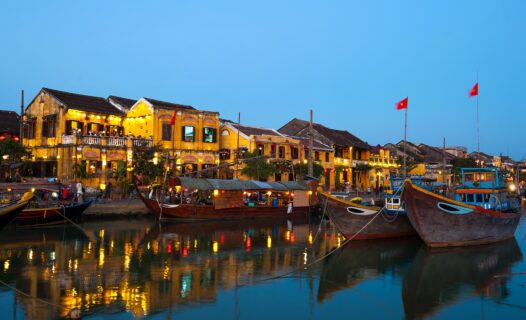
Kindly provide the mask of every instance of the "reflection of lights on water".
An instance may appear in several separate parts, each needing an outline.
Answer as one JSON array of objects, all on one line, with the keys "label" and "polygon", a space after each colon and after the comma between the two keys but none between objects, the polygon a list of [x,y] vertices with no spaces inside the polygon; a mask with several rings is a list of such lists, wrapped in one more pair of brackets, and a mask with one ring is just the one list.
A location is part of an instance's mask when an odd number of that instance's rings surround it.
[{"label": "reflection of lights on water", "polygon": [[105,260],[105,252],[104,247],[101,247],[99,250],[99,254],[98,265],[99,267],[103,267]]},{"label": "reflection of lights on water", "polygon": [[70,271],[71,273],[72,267],[72,259],[69,259],[68,262],[68,271]]},{"label": "reflection of lights on water", "polygon": [[53,252],[50,252],[50,260],[53,261],[55,260],[56,256],[56,255],[55,251],[51,251]]},{"label": "reflection of lights on water", "polygon": [[218,251],[218,243],[217,241],[213,241],[213,246],[212,246],[214,254],[215,253],[219,252]]},{"label": "reflection of lights on water", "polygon": [[197,249],[198,245],[198,241],[196,238],[194,241],[194,249]]},{"label": "reflection of lights on water", "polygon": [[192,274],[190,273],[188,274],[183,274],[181,277],[181,282],[180,295],[182,298],[186,298],[189,294],[191,289],[192,281]]},{"label": "reflection of lights on water", "polygon": [[295,240],[295,235],[293,231],[290,233],[290,240],[291,244],[294,244]]},{"label": "reflection of lights on water", "polygon": [[166,265],[165,265],[163,269],[163,278],[164,280],[168,280],[169,279],[170,271],[170,267]]},{"label": "reflection of lights on water", "polygon": [[270,235],[268,235],[267,238],[267,248],[271,248],[272,246],[272,239]]},{"label": "reflection of lights on water", "polygon": [[308,253],[306,247],[303,253],[303,264],[306,265],[308,260]]},{"label": "reflection of lights on water", "polygon": [[5,272],[8,271],[8,270],[10,266],[10,260],[6,260],[4,263],[4,267],[3,271]]},{"label": "reflection of lights on water", "polygon": [[129,255],[125,255],[124,258],[124,271],[129,271],[130,263],[130,257]]},{"label": "reflection of lights on water", "polygon": [[54,262],[51,269],[52,274],[53,272],[53,275],[56,271],[56,267]]},{"label": "reflection of lights on water", "polygon": [[33,250],[31,249],[29,249],[28,254],[28,260],[31,261],[33,260]]},{"label": "reflection of lights on water", "polygon": [[251,238],[249,235],[246,240],[246,250],[248,253],[251,249]]},{"label": "reflection of lights on water", "polygon": [[78,271],[78,259],[76,259],[74,260],[74,264],[73,268],[74,272]]},{"label": "reflection of lights on water", "polygon": [[313,242],[313,238],[312,231],[309,231],[308,240],[308,242],[311,246]]},{"label": "reflection of lights on water", "polygon": [[221,245],[225,244],[224,243],[225,238],[224,234],[221,234],[220,236],[220,240],[219,240]]},{"label": "reflection of lights on water", "polygon": [[168,241],[167,247],[167,251],[170,255],[172,252],[172,241]]},{"label": "reflection of lights on water", "polygon": [[188,255],[188,248],[186,247],[184,247],[182,252],[183,256],[183,257],[187,257]]},{"label": "reflection of lights on water", "polygon": [[285,240],[288,241],[290,240],[290,230],[287,230],[285,233]]},{"label": "reflection of lights on water", "polygon": [[150,247],[150,242],[148,242],[147,245],[147,250],[151,250],[150,249],[151,245]]},{"label": "reflection of lights on water", "polygon": [[100,239],[104,239],[105,231],[106,230],[102,229],[99,231],[99,237]]}]

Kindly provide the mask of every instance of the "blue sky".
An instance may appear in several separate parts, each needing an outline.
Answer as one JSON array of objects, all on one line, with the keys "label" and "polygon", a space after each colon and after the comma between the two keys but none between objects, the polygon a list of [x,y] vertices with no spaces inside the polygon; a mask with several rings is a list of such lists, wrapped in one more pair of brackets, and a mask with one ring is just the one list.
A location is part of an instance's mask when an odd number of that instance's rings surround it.
[{"label": "blue sky", "polygon": [[494,154],[508,154],[520,160],[526,153],[526,141],[523,137],[523,96],[526,52],[525,1],[481,0],[432,0],[310,1],[306,0],[228,1],[199,0],[191,1],[24,1],[1,1],[0,40],[0,108],[19,110],[19,91],[24,88],[29,100],[43,87],[101,96],[116,95],[133,98],[144,96],[191,105],[199,109],[219,111],[224,118],[236,119],[238,110],[242,112],[242,123],[249,125],[278,128],[294,117],[308,119],[309,109],[314,109],[315,121],[330,127],[348,130],[371,144],[397,142],[403,138],[403,112],[395,110],[394,103],[409,95],[408,140],[440,146],[445,136],[449,145],[462,145],[476,151],[476,99],[468,99],[468,91],[478,78],[480,86],[481,151]]}]

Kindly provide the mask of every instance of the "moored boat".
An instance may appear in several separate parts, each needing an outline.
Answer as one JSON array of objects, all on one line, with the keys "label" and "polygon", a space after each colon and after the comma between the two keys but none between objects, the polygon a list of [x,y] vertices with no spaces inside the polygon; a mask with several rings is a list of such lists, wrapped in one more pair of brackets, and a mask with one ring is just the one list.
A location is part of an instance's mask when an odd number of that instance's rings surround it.
[{"label": "moored boat", "polygon": [[8,224],[26,207],[33,197],[33,194],[30,192],[26,192],[19,200],[11,202],[0,207],[0,229],[4,228]]},{"label": "moored boat", "polygon": [[321,208],[325,211],[338,230],[348,239],[358,240],[401,237],[415,235],[416,233],[405,214],[400,214],[398,211],[390,212],[380,207],[370,206],[366,206],[344,200],[323,191],[319,191],[320,203]]},{"label": "moored boat", "polygon": [[56,206],[40,208],[26,208],[16,216],[13,222],[18,225],[43,225],[64,223],[69,220],[75,220],[79,219],[85,210],[92,204],[93,200],[89,200],[82,203],[62,206]]},{"label": "moored boat", "polygon": [[173,180],[173,189],[166,194],[161,194],[165,199],[159,199],[159,195],[151,192],[148,198],[137,188],[140,197],[152,214],[159,219],[165,218],[191,221],[202,220],[225,220],[258,218],[303,217],[314,211],[315,207],[311,198],[312,190],[306,185],[295,181],[281,182],[266,182],[246,180],[228,180],[179,177]]},{"label": "moored boat", "polygon": [[507,196],[507,190],[502,177],[497,168],[466,168],[461,170],[462,184],[456,191],[455,200],[433,193],[415,185],[409,180],[405,181],[402,196],[402,202],[412,225],[427,245],[433,247],[458,246],[485,244],[504,240],[513,237],[521,216],[518,201]]}]

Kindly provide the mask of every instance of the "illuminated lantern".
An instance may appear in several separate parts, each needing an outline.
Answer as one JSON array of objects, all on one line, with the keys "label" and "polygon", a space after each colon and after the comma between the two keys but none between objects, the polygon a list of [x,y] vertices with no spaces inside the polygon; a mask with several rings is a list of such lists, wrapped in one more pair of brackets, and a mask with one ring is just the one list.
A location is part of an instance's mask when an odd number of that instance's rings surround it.
[{"label": "illuminated lantern", "polygon": [[219,194],[219,190],[215,189],[213,192],[214,197],[215,196],[218,196]]},{"label": "illuminated lantern", "polygon": [[172,252],[172,243],[173,242],[169,241],[167,247],[167,252],[171,254]]}]

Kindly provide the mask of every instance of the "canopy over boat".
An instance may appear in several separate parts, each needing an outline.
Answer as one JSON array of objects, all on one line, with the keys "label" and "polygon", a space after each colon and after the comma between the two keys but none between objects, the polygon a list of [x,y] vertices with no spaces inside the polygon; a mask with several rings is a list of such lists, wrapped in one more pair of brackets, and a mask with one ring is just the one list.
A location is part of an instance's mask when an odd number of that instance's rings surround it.
[{"label": "canopy over boat", "polygon": [[293,181],[273,182],[265,182],[253,180],[234,180],[212,179],[181,177],[174,178],[174,185],[183,187],[187,189],[208,190],[228,190],[232,191],[236,190],[243,191],[247,190],[250,191],[271,191],[282,192],[300,190],[311,190],[308,186],[300,182]]}]

